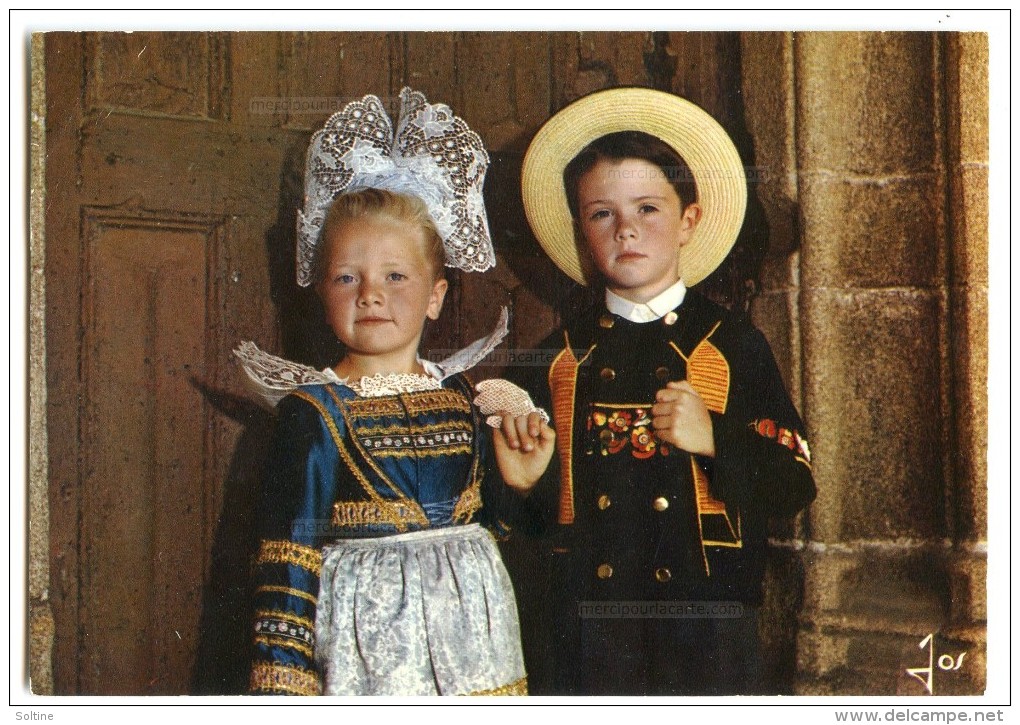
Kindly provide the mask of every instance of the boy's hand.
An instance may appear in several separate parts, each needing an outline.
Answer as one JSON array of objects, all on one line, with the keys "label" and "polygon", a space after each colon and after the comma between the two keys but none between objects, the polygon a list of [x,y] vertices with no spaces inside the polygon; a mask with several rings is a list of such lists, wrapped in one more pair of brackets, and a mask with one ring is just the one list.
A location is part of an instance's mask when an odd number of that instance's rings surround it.
[{"label": "boy's hand", "polygon": [[523,415],[514,416],[504,411],[499,411],[502,421],[499,428],[492,431],[496,459],[499,469],[506,484],[520,493],[528,493],[535,485],[548,466],[555,448],[555,432],[545,421],[538,411]]},{"label": "boy's hand", "polygon": [[712,421],[705,403],[689,382],[685,381],[670,382],[656,393],[656,402],[652,409],[653,427],[658,438],[692,454],[710,457],[715,457],[715,451]]}]

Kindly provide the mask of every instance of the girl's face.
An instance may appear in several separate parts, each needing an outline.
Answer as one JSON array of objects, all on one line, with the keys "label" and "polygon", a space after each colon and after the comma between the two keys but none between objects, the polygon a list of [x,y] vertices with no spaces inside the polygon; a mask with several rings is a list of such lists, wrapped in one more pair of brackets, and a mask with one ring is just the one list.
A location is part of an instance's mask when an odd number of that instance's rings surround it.
[{"label": "girl's face", "polygon": [[411,372],[417,369],[417,352],[425,318],[435,319],[439,316],[447,286],[446,280],[437,279],[425,251],[424,233],[420,228],[386,216],[371,216],[343,222],[333,227],[324,239],[323,276],[317,287],[329,325],[347,348],[348,356],[375,358],[372,370],[364,370],[365,375],[377,372]]},{"label": "girl's face", "polygon": [[682,211],[680,198],[658,165],[642,159],[631,158],[621,160],[600,160],[578,180],[578,227],[596,266],[605,279],[607,288],[626,299],[640,303],[649,301],[680,279],[679,260],[680,247],[689,241],[701,216],[701,208],[693,203]]}]

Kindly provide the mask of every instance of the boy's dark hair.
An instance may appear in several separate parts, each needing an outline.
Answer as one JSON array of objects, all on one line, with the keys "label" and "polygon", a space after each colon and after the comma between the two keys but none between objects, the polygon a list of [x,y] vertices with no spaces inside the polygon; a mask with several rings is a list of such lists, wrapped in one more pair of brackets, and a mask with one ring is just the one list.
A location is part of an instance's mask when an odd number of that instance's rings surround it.
[{"label": "boy's dark hair", "polygon": [[619,161],[632,158],[645,160],[659,167],[667,181],[673,186],[681,201],[681,211],[697,200],[697,189],[693,175],[685,160],[673,148],[657,137],[640,131],[622,131],[605,135],[591,142],[568,163],[563,172],[563,180],[572,219],[578,219],[578,180],[601,160]]}]

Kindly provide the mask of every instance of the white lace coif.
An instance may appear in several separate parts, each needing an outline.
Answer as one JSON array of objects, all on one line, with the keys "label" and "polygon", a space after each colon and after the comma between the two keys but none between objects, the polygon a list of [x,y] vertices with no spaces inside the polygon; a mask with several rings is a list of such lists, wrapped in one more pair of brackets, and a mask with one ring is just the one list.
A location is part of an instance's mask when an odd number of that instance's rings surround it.
[{"label": "white lace coif", "polygon": [[489,158],[480,137],[445,104],[429,104],[422,93],[404,87],[400,94],[401,105],[395,135],[390,120],[379,98],[370,94],[333,115],[311,139],[306,161],[304,209],[298,212],[297,235],[297,281],[302,287],[311,284],[315,250],[329,205],[341,194],[367,188],[377,188],[417,196],[424,201],[444,243],[447,265],[469,272],[487,270],[496,264],[481,191]]}]

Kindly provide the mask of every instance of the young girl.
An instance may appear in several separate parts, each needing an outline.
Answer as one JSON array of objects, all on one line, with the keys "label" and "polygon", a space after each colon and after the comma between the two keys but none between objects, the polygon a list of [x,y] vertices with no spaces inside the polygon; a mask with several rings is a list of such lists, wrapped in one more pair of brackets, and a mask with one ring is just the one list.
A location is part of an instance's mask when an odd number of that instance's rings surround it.
[{"label": "young girl", "polygon": [[269,356],[246,344],[239,352],[249,374],[277,406],[279,422],[260,511],[261,542],[257,558],[255,650],[250,690],[259,693],[358,695],[526,694],[526,684],[513,591],[491,532],[505,533],[519,503],[548,463],[553,447],[553,431],[535,416],[530,419],[540,441],[526,452],[496,442],[499,476],[470,384],[461,371],[489,352],[505,332],[505,312],[500,331],[440,365],[421,360],[417,353],[425,319],[437,319],[447,287],[443,264],[483,270],[493,260],[480,194],[487,157],[479,139],[443,105],[428,105],[420,94],[404,89],[395,142],[379,100],[371,95],[336,114],[312,140],[306,179],[306,208],[299,218],[299,282],[314,284],[330,326],[347,351],[337,365],[321,373]]},{"label": "young girl", "polygon": [[[552,260],[578,283],[603,285],[605,303],[584,311],[541,346],[559,352],[540,380],[527,384],[553,412],[560,445],[551,600],[555,682],[545,685],[552,692],[586,694],[752,694],[762,689],[756,615],[765,566],[767,517],[792,515],[812,501],[815,490],[802,423],[787,394],[767,342],[744,316],[729,313],[688,288],[713,272],[730,250],[743,220],[747,186],[740,158],[725,132],[704,111],[676,96],[648,89],[630,88],[597,92],[563,109],[540,130],[529,148],[523,167],[523,198],[531,227]],[[535,443],[525,431],[513,443],[525,446]]]}]

